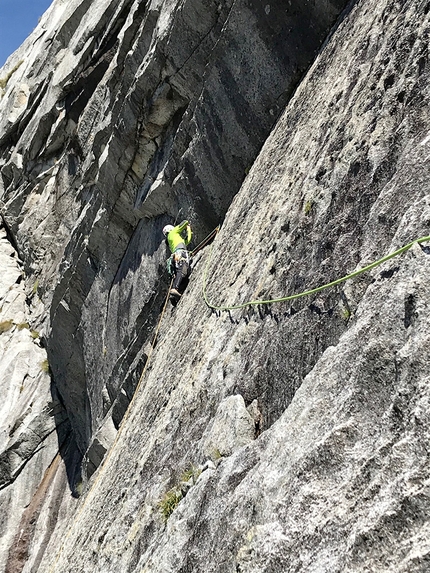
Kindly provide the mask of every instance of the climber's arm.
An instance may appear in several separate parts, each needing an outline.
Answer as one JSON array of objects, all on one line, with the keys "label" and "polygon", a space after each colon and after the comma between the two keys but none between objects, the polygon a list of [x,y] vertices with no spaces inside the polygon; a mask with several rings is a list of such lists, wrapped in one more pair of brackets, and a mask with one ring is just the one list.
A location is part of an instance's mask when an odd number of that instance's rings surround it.
[{"label": "climber's arm", "polygon": [[189,223],[187,220],[185,220],[180,223],[180,224],[176,226],[174,230],[179,233],[180,233],[187,228],[186,227],[190,224]]},{"label": "climber's arm", "polygon": [[179,233],[182,233],[185,229],[187,233],[187,237],[183,239],[186,246],[187,245],[191,242],[192,234],[191,228],[189,224],[188,220],[184,220],[177,226],[173,229]]},{"label": "climber's arm", "polygon": [[190,225],[188,224],[186,228],[187,234],[187,236],[185,240],[185,244],[187,245],[191,242],[192,236],[192,231]]}]

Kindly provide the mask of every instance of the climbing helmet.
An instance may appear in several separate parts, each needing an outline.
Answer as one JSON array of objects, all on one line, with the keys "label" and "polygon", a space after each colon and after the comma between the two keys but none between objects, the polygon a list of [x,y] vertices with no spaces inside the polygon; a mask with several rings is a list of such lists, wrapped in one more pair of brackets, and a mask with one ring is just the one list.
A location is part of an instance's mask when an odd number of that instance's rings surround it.
[{"label": "climbing helmet", "polygon": [[168,233],[174,229],[174,226],[170,225],[166,225],[163,229],[163,232],[164,236],[167,236]]}]

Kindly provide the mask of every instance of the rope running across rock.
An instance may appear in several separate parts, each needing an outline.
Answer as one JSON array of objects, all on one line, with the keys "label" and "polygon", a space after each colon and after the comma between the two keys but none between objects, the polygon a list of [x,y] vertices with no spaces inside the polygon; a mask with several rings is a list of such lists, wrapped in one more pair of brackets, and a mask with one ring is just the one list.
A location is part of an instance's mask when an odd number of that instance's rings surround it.
[{"label": "rope running across rock", "polygon": [[212,260],[213,246],[212,242],[210,253],[204,269],[202,290],[205,303],[212,309],[219,311],[227,311],[241,309],[249,306],[264,305],[294,300],[305,296],[309,296],[335,286],[339,284],[355,277],[374,268],[391,259],[407,251],[415,244],[419,244],[430,240],[430,236],[426,236],[414,240],[393,252],[345,276],[320,286],[295,294],[283,297],[265,300],[253,300],[238,304],[232,305],[215,305],[209,301],[206,290],[208,269]]}]

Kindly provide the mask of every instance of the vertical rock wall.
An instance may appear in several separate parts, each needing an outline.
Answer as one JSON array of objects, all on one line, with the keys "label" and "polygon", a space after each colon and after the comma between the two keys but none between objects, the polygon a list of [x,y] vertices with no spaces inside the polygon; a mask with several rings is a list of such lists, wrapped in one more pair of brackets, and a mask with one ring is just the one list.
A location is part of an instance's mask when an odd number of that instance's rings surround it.
[{"label": "vertical rock wall", "polygon": [[[144,357],[139,354],[159,312],[165,250],[159,231],[167,220],[188,217],[193,221],[198,238],[220,221],[252,161],[301,74],[306,69],[341,8],[342,2],[285,4],[274,2],[262,9],[259,2],[177,3],[112,2],[99,0],[95,2],[55,2],[25,45],[9,60],[4,73],[17,67],[8,82],[1,103],[4,219],[17,244],[29,281],[36,285],[47,310],[43,330],[55,383],[64,401],[81,449],[84,453],[121,391],[130,398]],[[121,417],[124,407],[115,404],[115,424]]]},{"label": "vertical rock wall", "polygon": [[[294,2],[223,1],[218,3],[189,0],[182,2],[86,0],[56,0],[27,40],[0,71],[0,195],[2,220],[16,255],[22,262],[19,318],[1,335],[8,401],[2,441],[3,514],[14,516],[3,524],[6,570],[37,570],[54,528],[53,545],[62,536],[68,510],[73,511],[73,500],[65,498],[66,483],[75,496],[82,487],[78,460],[84,456],[84,481],[96,469],[113,440],[146,360],[147,343],[159,314],[167,282],[164,268],[165,250],[160,231],[167,221],[190,218],[198,240],[222,220],[268,133],[346,2],[342,0]],[[249,433],[250,414],[238,405]],[[25,343],[29,361],[16,351]],[[51,378],[38,367],[49,364]],[[67,467],[59,463],[59,453]]]},{"label": "vertical rock wall", "polygon": [[[362,0],[353,7],[309,71],[267,141],[229,209],[210,263],[207,249],[196,261],[189,288],[178,306],[166,313],[151,363],[116,442],[83,498],[63,544],[51,544],[41,571],[218,572],[424,572],[428,570],[429,492],[429,381],[428,326],[430,254],[428,245],[417,246],[354,282],[297,302],[223,313],[211,311],[202,301],[202,284],[207,277],[209,298],[220,305],[290,294],[337,278],[420,236],[430,235],[428,79],[429,3]],[[180,491],[181,499],[166,521],[160,510],[168,495]],[[203,470],[190,477],[190,464]]]},{"label": "vertical rock wall", "polygon": [[[45,497],[55,500],[51,507],[45,503],[45,519],[54,521],[63,497],[69,497],[69,490],[64,468],[58,471],[56,467],[51,471],[50,485],[57,483],[48,496],[40,496],[41,482],[46,470],[55,459],[60,459],[60,450],[66,458],[71,429],[66,413],[55,391],[51,391],[51,384],[47,355],[40,343],[40,333],[35,329],[34,324],[43,307],[35,292],[26,292],[22,266],[3,226],[0,230],[0,385],[2,398],[0,410],[0,495],[1,519],[0,570],[9,572],[21,570],[30,553],[30,546]],[[33,562],[41,548],[41,556],[49,536],[40,535],[33,549]],[[52,533],[53,527],[48,527],[48,533]]]}]

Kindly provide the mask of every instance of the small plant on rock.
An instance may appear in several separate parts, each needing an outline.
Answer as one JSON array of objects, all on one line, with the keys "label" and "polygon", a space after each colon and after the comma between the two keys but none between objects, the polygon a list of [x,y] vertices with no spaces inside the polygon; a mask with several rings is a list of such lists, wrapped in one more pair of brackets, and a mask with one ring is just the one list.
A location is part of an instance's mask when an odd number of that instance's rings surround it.
[{"label": "small plant on rock", "polygon": [[351,316],[351,310],[348,308],[344,308],[341,313],[341,315],[344,321],[347,323]]},{"label": "small plant on rock", "polygon": [[49,364],[48,359],[46,359],[42,361],[41,366],[42,371],[49,374],[50,368]]},{"label": "small plant on rock", "polygon": [[183,497],[182,491],[176,486],[165,493],[161,500],[159,501],[158,506],[166,521],[168,519]]},{"label": "small plant on rock", "polygon": [[176,508],[181,500],[187,495],[188,491],[195,483],[202,472],[201,468],[195,466],[191,463],[190,467],[182,472],[179,478],[179,483],[177,484],[163,495],[162,499],[159,501],[158,506],[166,521]]},{"label": "small plant on rock", "polygon": [[304,214],[307,216],[309,216],[311,213],[313,206],[314,203],[313,200],[309,200],[305,203],[304,210]]},{"label": "small plant on rock", "polygon": [[218,448],[214,448],[211,454],[211,458],[213,461],[217,461],[221,459],[223,457],[219,449]]},{"label": "small plant on rock", "polygon": [[72,495],[74,498],[78,498],[81,497],[83,490],[84,487],[83,484],[82,480],[78,480],[75,485]]},{"label": "small plant on rock", "polygon": [[181,474],[180,481],[183,482],[188,482],[192,477],[194,482],[195,482],[200,475],[201,473],[201,469],[191,464],[190,468],[186,470]]},{"label": "small plant on rock", "polygon": [[13,320],[5,320],[7,321],[0,322],[0,334],[1,334],[11,329],[13,325]]}]

